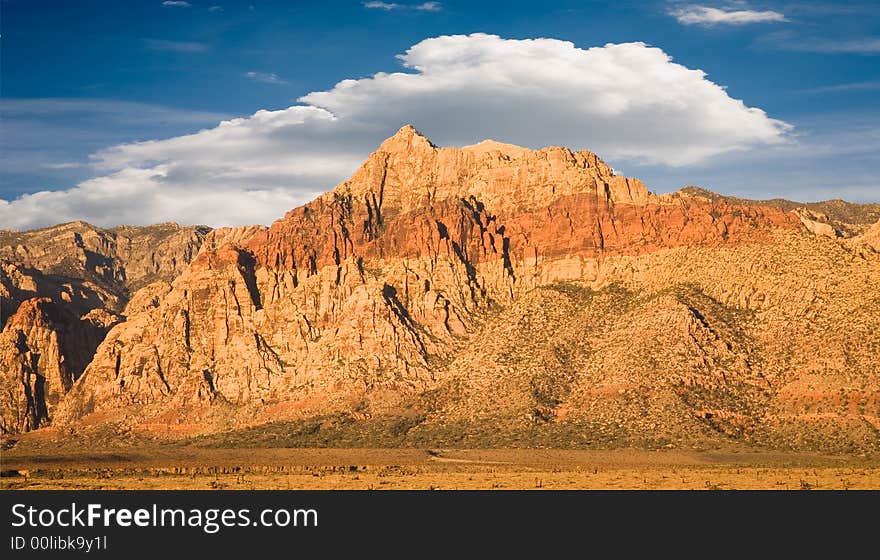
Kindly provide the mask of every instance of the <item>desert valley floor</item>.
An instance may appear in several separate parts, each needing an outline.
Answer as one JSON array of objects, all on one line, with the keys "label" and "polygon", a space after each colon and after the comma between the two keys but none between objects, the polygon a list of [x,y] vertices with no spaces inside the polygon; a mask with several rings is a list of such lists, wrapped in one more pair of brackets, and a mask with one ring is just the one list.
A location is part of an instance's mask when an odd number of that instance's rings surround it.
[{"label": "desert valley floor", "polygon": [[729,490],[738,489],[793,490],[852,490],[880,488],[880,455],[844,456],[736,448],[673,450],[612,449],[608,450],[515,449],[319,448],[219,448],[190,445],[147,443],[107,449],[58,448],[42,433],[3,453],[2,489],[28,490],[77,489],[220,489],[235,490],[286,489],[358,489],[362,490],[439,489],[559,490],[564,489],[655,489]]}]

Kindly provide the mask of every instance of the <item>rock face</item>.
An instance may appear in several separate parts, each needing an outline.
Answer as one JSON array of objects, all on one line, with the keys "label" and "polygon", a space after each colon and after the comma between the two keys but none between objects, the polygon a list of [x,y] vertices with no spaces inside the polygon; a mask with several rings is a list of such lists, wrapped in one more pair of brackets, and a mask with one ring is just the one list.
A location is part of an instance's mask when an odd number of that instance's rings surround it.
[{"label": "rock face", "polygon": [[90,282],[123,297],[149,283],[159,280],[169,281],[181,273],[196,255],[209,228],[203,226],[183,227],[170,223],[143,227],[121,226],[110,229],[101,229],[84,222],[72,222],[38,230],[23,232],[0,231],[0,258],[40,271],[44,274]]},{"label": "rock face", "polygon": [[263,233],[268,229],[264,226],[243,226],[239,227],[225,227],[212,230],[205,236],[202,245],[201,250],[216,250],[228,243],[240,246],[245,246],[255,235]]},{"label": "rock face", "polygon": [[91,360],[98,345],[112,326],[119,322],[119,317],[102,309],[96,309],[80,317],[70,311],[69,307],[56,304],[49,298],[34,298],[23,301],[0,334],[0,380],[0,403],[2,410],[0,417],[0,432],[11,433],[31,430],[48,424],[54,416],[55,409]]},{"label": "rock face", "polygon": [[[781,199],[762,200],[758,201],[726,196],[695,186],[689,186],[679,190],[680,194],[718,201],[722,200],[732,204],[755,206],[770,206],[793,212],[799,216],[807,229],[811,229],[811,225],[805,221],[815,222],[822,236],[849,238],[860,235],[880,219],[880,203],[868,204],[851,203],[838,199],[819,202],[804,203]],[[833,229],[834,235],[829,235]]]},{"label": "rock face", "polygon": [[3,413],[0,431],[7,433],[30,430],[47,424],[51,419],[56,405],[91,361],[97,347],[110,327],[124,318],[120,314],[132,291],[152,281],[169,281],[181,273],[195,256],[207,232],[207,227],[182,227],[172,224],[143,227],[121,227],[106,231],[80,221],[29,232],[0,232],[0,341],[0,365]]},{"label": "rock face", "polygon": [[842,236],[828,221],[827,216],[805,209],[797,209],[795,212],[807,230],[815,235],[833,238]]},{"label": "rock face", "polygon": [[880,220],[869,229],[861,237],[862,241],[874,248],[876,251],[880,252]]},{"label": "rock face", "polygon": [[151,282],[133,295],[124,311],[127,320],[112,329],[54,413],[53,422],[73,428],[95,422],[118,422],[146,432],[196,434],[251,427],[249,441],[259,442],[259,425],[283,421],[291,445],[373,444],[512,445],[680,445],[724,441],[793,448],[875,449],[880,421],[879,323],[880,255],[813,232],[793,207],[727,198],[694,188],[658,197],[637,180],[618,176],[593,153],[553,147],[535,151],[488,140],[462,149],[436,147],[409,125],[383,143],[348,181],[265,228],[229,228],[208,234],[197,257],[175,279]]},{"label": "rock face", "polygon": [[101,284],[83,280],[73,277],[67,277],[51,274],[44,274],[38,270],[21,264],[0,260],[0,330],[25,300],[37,297],[47,297],[67,307],[78,316],[95,309],[121,310],[124,305],[125,297]]}]

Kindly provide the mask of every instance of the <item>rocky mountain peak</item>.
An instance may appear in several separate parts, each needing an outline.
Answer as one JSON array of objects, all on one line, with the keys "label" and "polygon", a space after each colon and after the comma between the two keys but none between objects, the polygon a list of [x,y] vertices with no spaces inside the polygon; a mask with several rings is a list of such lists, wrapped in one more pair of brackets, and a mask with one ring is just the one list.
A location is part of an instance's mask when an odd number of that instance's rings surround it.
[{"label": "rocky mountain peak", "polygon": [[411,124],[407,124],[398,130],[395,134],[383,141],[377,152],[395,153],[402,152],[409,152],[414,150],[435,148],[435,146]]},{"label": "rocky mountain peak", "polygon": [[327,204],[340,196],[366,201],[378,215],[388,211],[409,211],[445,200],[458,200],[473,197],[497,212],[545,207],[562,196],[576,195],[590,195],[612,202],[645,204],[651,195],[641,181],[616,176],[611,167],[590,151],[575,151],[562,147],[549,147],[535,150],[491,140],[463,147],[438,147],[408,124],[382,143],[379,147],[350,178],[322,197]]},{"label": "rocky mountain peak", "polygon": [[462,147],[463,151],[472,153],[478,155],[497,152],[505,156],[512,158],[518,158],[532,151],[527,148],[512,144],[499,142],[491,139],[487,139],[478,143]]},{"label": "rocky mountain peak", "polygon": [[28,326],[33,327],[49,327],[52,323],[52,299],[43,297],[29,299],[22,302],[18,309],[17,313],[12,316],[9,323],[13,328],[20,328]]}]

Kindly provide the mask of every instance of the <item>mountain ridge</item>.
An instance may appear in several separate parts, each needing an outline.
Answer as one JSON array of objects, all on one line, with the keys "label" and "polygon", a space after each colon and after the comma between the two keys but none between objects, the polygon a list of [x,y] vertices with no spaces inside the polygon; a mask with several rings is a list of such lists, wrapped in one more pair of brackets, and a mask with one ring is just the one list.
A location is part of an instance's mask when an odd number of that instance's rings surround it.
[{"label": "mountain ridge", "polygon": [[[120,323],[111,327],[89,363],[41,423],[79,432],[98,426],[118,426],[154,437],[192,437],[287,421],[292,442],[329,444],[355,429],[363,440],[479,445],[680,445],[724,441],[776,447],[832,449],[876,447],[880,393],[870,349],[879,346],[871,289],[880,279],[875,229],[841,222],[846,213],[823,215],[691,190],[655,196],[638,180],[618,176],[593,153],[556,147],[533,150],[490,142],[462,148],[438,148],[410,125],[385,141],[347,181],[265,227],[182,230],[171,237],[199,242],[176,244],[179,257],[159,265],[163,275],[121,299]],[[3,375],[4,409],[20,410],[15,380],[46,376],[6,348],[0,362],[19,364],[14,375]],[[3,328],[13,338],[28,334],[18,319]],[[2,427],[9,434],[21,431],[10,418]],[[53,344],[42,336],[32,346]]]}]

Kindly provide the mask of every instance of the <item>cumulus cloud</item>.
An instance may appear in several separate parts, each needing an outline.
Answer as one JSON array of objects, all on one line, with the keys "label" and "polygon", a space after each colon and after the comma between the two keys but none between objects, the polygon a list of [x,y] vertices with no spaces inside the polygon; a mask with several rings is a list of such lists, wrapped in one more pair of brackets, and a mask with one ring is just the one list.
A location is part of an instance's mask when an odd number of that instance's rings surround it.
[{"label": "cumulus cloud", "polygon": [[722,25],[740,25],[771,22],[784,22],[788,21],[784,14],[772,10],[760,11],[744,9],[729,9],[729,10],[701,5],[672,6],[669,10],[669,14],[676,18],[679,23],[686,25],[703,25],[707,26]]},{"label": "cumulus cloud", "polygon": [[612,44],[586,49],[555,39],[508,40],[493,35],[477,34],[428,38],[399,56],[406,71],[343,80],[327,91],[315,91],[298,99],[301,104],[277,111],[262,110],[248,117],[228,120],[211,129],[168,139],[119,145],[92,155],[92,165],[105,174],[65,191],[39,193],[0,203],[0,221],[5,227],[26,228],[80,218],[104,225],[123,223],[141,224],[170,220],[216,226],[269,222],[346,178],[381,141],[405,123],[412,123],[439,145],[465,145],[489,138],[536,148],[548,145],[566,145],[578,149],[591,149],[616,165],[625,161],[674,166],[704,162],[716,155],[757,146],[785,143],[790,126],[732,98],[702,72],[674,63],[663,50],[640,43]]},{"label": "cumulus cloud", "polygon": [[286,84],[287,82],[274,73],[269,73],[250,71],[245,73],[245,77],[258,82],[281,85],[282,84]]}]

